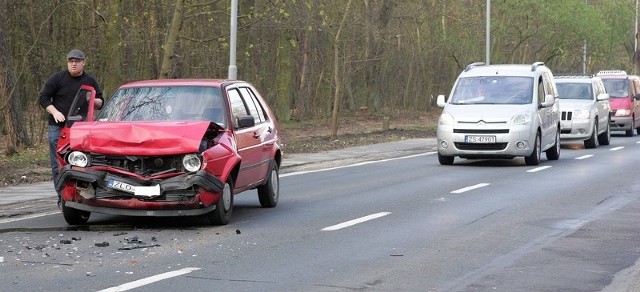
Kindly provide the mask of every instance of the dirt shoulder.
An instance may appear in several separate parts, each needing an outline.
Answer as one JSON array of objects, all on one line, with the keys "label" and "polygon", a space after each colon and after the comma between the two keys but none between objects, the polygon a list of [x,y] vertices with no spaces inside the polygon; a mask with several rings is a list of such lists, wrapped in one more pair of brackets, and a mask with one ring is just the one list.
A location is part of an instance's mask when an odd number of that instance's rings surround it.
[{"label": "dirt shoulder", "polygon": [[[284,153],[314,153],[357,146],[396,141],[406,139],[435,137],[437,115],[432,113],[423,115],[413,114],[400,114],[388,117],[388,124],[382,115],[371,115],[340,118],[337,138],[330,138],[330,119],[320,119],[302,122],[280,122],[280,130]],[[51,173],[47,147],[46,143],[40,143],[32,147],[20,149],[18,154],[10,157],[5,156],[7,138],[0,135],[0,148],[3,153],[0,157],[0,187],[5,186],[46,181],[51,180]]]}]

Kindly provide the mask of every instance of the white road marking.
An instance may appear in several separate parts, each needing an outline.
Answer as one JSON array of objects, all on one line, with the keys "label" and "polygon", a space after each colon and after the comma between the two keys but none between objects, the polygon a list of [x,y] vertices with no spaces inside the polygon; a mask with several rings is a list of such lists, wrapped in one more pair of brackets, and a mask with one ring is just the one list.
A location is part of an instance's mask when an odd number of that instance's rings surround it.
[{"label": "white road marking", "polygon": [[483,187],[490,185],[489,183],[482,183],[463,188],[453,191],[450,193],[458,194],[469,191],[475,189]]},{"label": "white road marking", "polygon": [[549,168],[551,168],[551,166],[541,166],[543,167],[538,167],[527,171],[527,172],[532,173],[536,172]]},{"label": "white road marking", "polygon": [[56,214],[60,214],[60,211],[54,211],[56,212],[51,212],[35,214],[13,218],[0,220],[0,224],[10,223],[19,221],[24,220],[37,218],[47,216]]},{"label": "white road marking", "polygon": [[280,174],[280,178],[284,177],[304,174],[332,170],[345,168],[364,165],[381,162],[391,161],[396,160],[416,157],[436,154],[438,152],[432,151],[434,152],[429,152],[411,155],[399,157],[385,159],[369,161],[333,167],[314,170],[302,171],[293,172],[284,174]]},{"label": "white road marking", "polygon": [[320,229],[323,231],[333,231],[352,226],[361,223],[371,220],[375,219],[391,214],[391,212],[381,212],[379,213],[373,214],[355,219],[338,224]]},{"label": "white road marking", "polygon": [[615,147],[610,149],[610,151],[615,151],[625,148],[622,146],[618,146],[620,147]]},{"label": "white road marking", "polygon": [[574,158],[577,160],[580,160],[588,158],[593,157],[593,155],[584,155],[582,156]]},{"label": "white road marking", "polygon": [[200,270],[200,268],[191,267],[185,268],[156,275],[138,280],[127,283],[117,286],[98,291],[101,292],[108,292],[125,291],[140,287],[156,282],[167,279],[186,274],[190,273],[194,271]]}]

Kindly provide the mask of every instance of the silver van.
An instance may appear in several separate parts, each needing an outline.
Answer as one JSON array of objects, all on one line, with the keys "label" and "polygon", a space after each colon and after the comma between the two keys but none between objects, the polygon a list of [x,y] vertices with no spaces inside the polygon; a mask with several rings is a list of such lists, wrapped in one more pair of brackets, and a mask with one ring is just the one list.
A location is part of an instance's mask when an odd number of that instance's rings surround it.
[{"label": "silver van", "polygon": [[548,160],[558,160],[560,155],[560,114],[557,89],[552,72],[541,61],[528,65],[521,64],[489,65],[482,63],[471,63],[458,77],[448,98],[443,95],[438,96],[437,103],[443,110],[437,125],[438,155],[439,164],[452,165],[455,157],[470,158],[511,159],[523,156],[527,165],[539,165],[541,158],[541,152],[545,151]]}]

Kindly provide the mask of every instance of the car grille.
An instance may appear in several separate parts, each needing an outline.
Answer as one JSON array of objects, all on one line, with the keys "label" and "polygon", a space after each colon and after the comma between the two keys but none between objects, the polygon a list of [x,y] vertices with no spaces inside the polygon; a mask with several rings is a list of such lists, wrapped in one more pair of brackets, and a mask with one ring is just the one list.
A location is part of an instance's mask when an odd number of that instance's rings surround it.
[{"label": "car grille", "polygon": [[91,166],[107,166],[146,176],[179,171],[182,171],[182,156],[158,156],[154,157],[132,156],[115,156],[97,155],[93,154],[91,157]]},{"label": "car grille", "polygon": [[494,151],[499,150],[504,150],[507,146],[508,143],[473,143],[455,142],[454,144],[457,149],[462,150],[490,150]]},{"label": "car grille", "polygon": [[570,111],[562,111],[561,116],[561,120],[568,121],[572,120],[572,112]]},{"label": "car grille", "polygon": [[509,133],[509,129],[455,129],[454,128],[453,133],[468,134],[507,134]]}]

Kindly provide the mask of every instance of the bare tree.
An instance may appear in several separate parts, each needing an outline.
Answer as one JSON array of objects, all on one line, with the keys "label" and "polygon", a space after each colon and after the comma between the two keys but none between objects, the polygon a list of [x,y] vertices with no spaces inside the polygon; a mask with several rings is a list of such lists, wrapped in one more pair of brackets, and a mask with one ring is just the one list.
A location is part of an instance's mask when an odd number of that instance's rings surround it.
[{"label": "bare tree", "polygon": [[176,0],[171,25],[169,29],[164,47],[163,59],[162,61],[159,78],[163,79],[172,78],[174,77],[173,66],[175,62],[176,54],[175,54],[178,37],[180,33],[182,26],[183,16],[184,0]]},{"label": "bare tree", "polygon": [[337,137],[338,125],[338,111],[340,103],[340,89],[342,85],[340,81],[341,75],[339,74],[341,65],[340,59],[341,60],[339,52],[340,42],[340,35],[343,28],[348,15],[351,2],[351,0],[349,0],[341,21],[335,36],[334,41],[334,87],[334,94],[332,116],[331,130],[330,137],[335,138]]}]

